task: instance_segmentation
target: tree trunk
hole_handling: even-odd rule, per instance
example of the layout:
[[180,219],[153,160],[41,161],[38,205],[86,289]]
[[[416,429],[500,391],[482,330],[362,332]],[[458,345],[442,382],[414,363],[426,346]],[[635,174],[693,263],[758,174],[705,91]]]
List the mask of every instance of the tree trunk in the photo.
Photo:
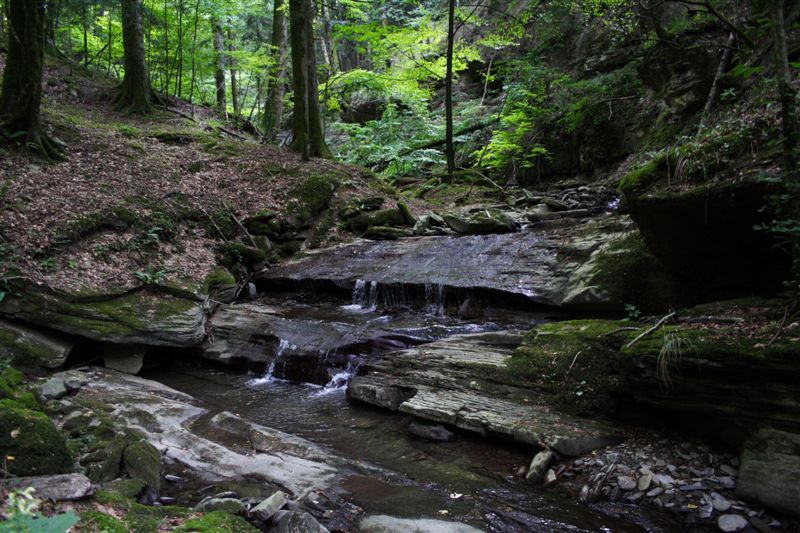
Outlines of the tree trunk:
[[[790,199],[787,218],[793,219],[796,224],[800,219],[800,172],[798,172],[798,138],[799,134],[795,92],[792,86],[792,71],[789,63],[784,16],[784,1],[775,1],[774,14],[775,45],[774,50],[774,63],[781,105],[781,114],[783,145],[784,171],[784,184]],[[800,236],[793,234],[793,271],[796,282],[800,283]]]
[[720,61],[705,104],[700,125],[703,126],[707,123],[720,92],[720,80],[727,70],[733,56],[733,47],[736,41],[736,33],[730,32],[729,36]]
[[196,0],[194,12],[194,22],[192,46],[191,76],[189,102],[192,103],[194,94],[196,75],[196,65],[197,43],[198,26],[199,14],[200,0]]
[[331,153],[325,142],[320,112],[313,32],[314,11],[311,0],[290,0],[290,34],[292,53],[292,64],[294,97],[293,134],[292,148],[302,154],[303,159],[307,160],[311,157],[330,157]]
[[10,0],[8,5],[9,39],[2,87],[0,91],[0,130],[4,136],[35,150],[46,159],[58,159],[64,156],[62,150],[48,138],[42,129],[40,118],[44,56],[45,9],[43,1],[23,0]]
[[[239,97],[237,72],[235,68],[235,62],[231,53],[228,59],[229,61],[231,85],[231,98],[234,114],[238,116],[240,113]],[[234,52],[236,49],[233,43],[234,42],[232,30],[228,29],[228,48],[229,52]]]
[[446,134],[446,142],[445,151],[447,163],[447,168],[448,180],[451,180],[455,170],[455,153],[453,137],[453,112],[452,89],[453,67],[453,55],[455,31],[455,0],[449,0],[448,5],[448,27],[446,57],[445,92]]
[[169,35],[168,12],[168,1],[164,0],[163,12],[164,14],[163,20],[164,32],[164,78],[162,88],[162,94],[168,94],[171,75],[171,70],[169,56]]
[[286,62],[287,56],[286,37],[287,29],[285,9],[286,7],[285,0],[274,0],[273,21],[271,41],[272,64],[268,82],[267,101],[265,108],[263,129],[265,142],[273,142],[280,128],[283,106],[283,101],[285,86],[283,79],[286,73]]
[[107,75],[110,76],[113,57],[113,30],[111,12],[109,11],[107,24],[108,40],[108,52],[107,71]]
[[141,0],[122,0],[122,16],[124,59],[124,78],[120,86],[114,103],[117,110],[126,110],[134,113],[145,114],[152,112],[153,93],[151,88],[146,65],[143,39],[142,8]]
[[184,38],[183,25],[184,0],[179,0],[178,5],[178,47],[177,70],[178,68],[177,77],[177,97],[182,98],[183,68],[183,42]]
[[83,42],[84,50],[83,49],[84,61],[84,68],[88,69],[89,63],[88,37],[86,5],[87,4],[83,3],[81,12],[82,16]]
[[[56,36],[56,31],[58,23],[58,16],[60,9],[60,0],[49,0],[46,5],[45,32],[45,54],[57,55]],[[2,19],[2,15],[0,15],[0,19]]]
[[223,29],[221,23],[218,19],[214,18],[212,24],[216,67],[215,74],[216,96],[217,106],[222,112],[226,112],[226,86],[225,63],[224,40]]

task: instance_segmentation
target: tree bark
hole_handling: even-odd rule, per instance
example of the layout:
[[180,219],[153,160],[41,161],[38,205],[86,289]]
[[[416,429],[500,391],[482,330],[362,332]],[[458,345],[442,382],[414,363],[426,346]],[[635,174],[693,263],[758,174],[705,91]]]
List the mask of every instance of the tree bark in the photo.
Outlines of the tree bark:
[[[231,92],[231,98],[233,109],[235,115],[240,115],[240,108],[238,84],[237,71],[235,68],[235,62],[231,53],[228,59],[228,63],[230,68]],[[235,50],[233,35],[232,31],[229,28],[228,33],[228,49],[232,54]]]
[[218,19],[214,18],[212,21],[212,26],[216,67],[215,72],[216,98],[217,106],[222,112],[226,112],[226,86],[225,63],[224,38],[222,24]]
[[183,69],[184,34],[183,27],[184,0],[179,0],[178,5],[178,36],[177,81],[177,97],[182,99]]
[[285,78],[287,53],[286,40],[287,27],[285,10],[286,6],[285,0],[274,0],[272,35],[271,34],[272,58],[273,63],[269,75],[267,97],[267,102],[265,108],[263,125],[265,142],[273,142],[280,128],[283,106],[283,101],[285,86],[283,78]]
[[[45,34],[45,54],[57,55],[56,36],[56,32],[58,21],[58,16],[60,9],[60,0],[49,0],[46,5]],[[2,15],[0,15],[0,19],[2,19]]]
[[142,12],[142,5],[141,0],[122,0],[122,19],[124,58],[124,78],[118,89],[114,103],[117,110],[122,110],[140,114],[147,114],[151,112],[154,96],[150,83],[146,64],[143,37]]
[[736,33],[730,32],[729,36],[720,61],[705,104],[700,125],[703,126],[707,123],[720,92],[719,89],[720,80],[727,70],[733,56],[733,47],[736,41]]
[[2,88],[0,88],[0,130],[5,138],[18,142],[23,142],[25,146],[37,152],[47,159],[59,159],[63,157],[63,151],[43,133],[40,118],[44,56],[45,9],[43,1],[25,0],[10,0],[8,5],[9,39]]
[[192,49],[191,76],[189,102],[192,103],[195,89],[196,70],[197,41],[199,14],[200,0],[196,0],[194,12],[194,21],[193,30]]
[[451,180],[455,170],[455,153],[453,137],[453,106],[452,89],[453,67],[453,55],[455,32],[455,0],[448,0],[448,27],[446,57],[445,92],[446,136],[445,155],[446,153],[448,180]]
[[314,11],[311,0],[290,0],[290,36],[292,52],[292,64],[294,100],[292,149],[300,153],[305,161],[312,157],[330,157],[331,153],[324,139],[318,93],[317,67],[315,57],[313,31]]

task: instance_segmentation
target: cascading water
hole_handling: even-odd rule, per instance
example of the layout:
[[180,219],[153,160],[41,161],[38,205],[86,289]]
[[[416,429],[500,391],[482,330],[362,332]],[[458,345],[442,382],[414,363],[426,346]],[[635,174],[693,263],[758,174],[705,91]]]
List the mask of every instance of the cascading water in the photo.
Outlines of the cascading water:
[[351,380],[356,374],[361,363],[360,359],[352,355],[345,369],[333,375],[330,380],[316,395],[325,395],[340,391],[345,391]]
[[444,286],[440,284],[425,283],[425,288],[426,312],[436,315],[445,315],[445,301]]
[[291,344],[288,340],[280,339],[277,347],[275,356],[271,362],[264,376],[249,381],[247,385],[256,386],[261,386],[281,381],[284,381],[274,376],[277,363],[285,352],[290,349],[297,349],[297,346]]
[[366,280],[358,279],[354,286],[352,298],[352,305],[344,307],[349,309],[372,310],[377,309],[378,297],[378,282],[376,281],[367,282]]

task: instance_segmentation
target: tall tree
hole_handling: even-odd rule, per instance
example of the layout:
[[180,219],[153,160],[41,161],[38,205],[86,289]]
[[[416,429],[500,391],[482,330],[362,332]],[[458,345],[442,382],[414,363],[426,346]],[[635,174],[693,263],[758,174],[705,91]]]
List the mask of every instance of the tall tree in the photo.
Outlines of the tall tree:
[[455,34],[455,0],[448,0],[448,21],[446,55],[445,95],[446,131],[446,141],[445,151],[446,155],[448,179],[451,179],[455,171],[455,154],[453,134],[453,100],[452,96],[453,76],[453,58]]
[[274,0],[271,41],[271,55],[272,63],[269,76],[266,106],[264,114],[264,141],[269,142],[274,141],[280,126],[283,107],[284,88],[285,86],[283,78],[285,77],[287,53],[286,40],[287,27],[285,10],[286,6],[285,0]]
[[156,99],[151,87],[145,59],[142,18],[142,5],[141,0],[121,0],[124,58],[124,78],[118,89],[114,104],[117,109],[146,115],[152,111],[152,102]]
[[222,25],[218,18],[212,18],[212,25],[215,62],[215,76],[216,98],[217,106],[221,111],[225,112],[226,108],[226,86],[225,63],[224,37]]
[[237,75],[236,64],[233,58],[233,54],[236,50],[234,43],[233,34],[232,30],[229,27],[228,32],[228,50],[230,54],[228,58],[228,62],[230,69],[231,91],[231,99],[235,116],[236,115],[240,115],[240,109],[238,81]]
[[40,110],[42,95],[42,82],[44,59],[45,9],[44,0],[9,0],[7,15],[9,24],[8,37],[8,47],[2,87],[0,91],[0,131],[4,137],[18,141],[24,141],[26,146],[38,152],[47,159],[57,159],[63,157],[63,152],[43,131],[40,118]]
[[303,159],[307,160],[311,157],[330,157],[331,153],[324,139],[318,93],[317,66],[315,56],[313,29],[314,9],[311,0],[290,0],[290,33],[292,64],[294,109],[293,114],[293,132],[292,149],[302,154]]

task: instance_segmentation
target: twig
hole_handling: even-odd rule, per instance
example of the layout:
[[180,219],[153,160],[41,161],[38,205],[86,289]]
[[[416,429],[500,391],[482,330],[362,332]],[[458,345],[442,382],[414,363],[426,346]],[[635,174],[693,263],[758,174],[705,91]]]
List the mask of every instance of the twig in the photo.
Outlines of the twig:
[[233,211],[227,203],[227,202],[223,201],[223,206],[228,210],[229,214],[233,219],[237,225],[245,234],[249,239],[254,248],[259,248],[253,237],[248,231],[242,223],[236,216]]
[[201,206],[199,208],[203,213],[210,221],[217,231],[224,242],[228,242],[228,240],[225,236],[225,235],[217,224],[207,211]]
[[574,366],[579,356],[582,352],[582,350],[579,350],[575,355],[568,369],[564,375],[568,375]]
[[630,348],[637,342],[643,338],[649,335],[661,327],[669,320],[674,317],[676,313],[674,311],[663,317],[654,325],[639,335],[627,344],[626,343],[625,348]]

